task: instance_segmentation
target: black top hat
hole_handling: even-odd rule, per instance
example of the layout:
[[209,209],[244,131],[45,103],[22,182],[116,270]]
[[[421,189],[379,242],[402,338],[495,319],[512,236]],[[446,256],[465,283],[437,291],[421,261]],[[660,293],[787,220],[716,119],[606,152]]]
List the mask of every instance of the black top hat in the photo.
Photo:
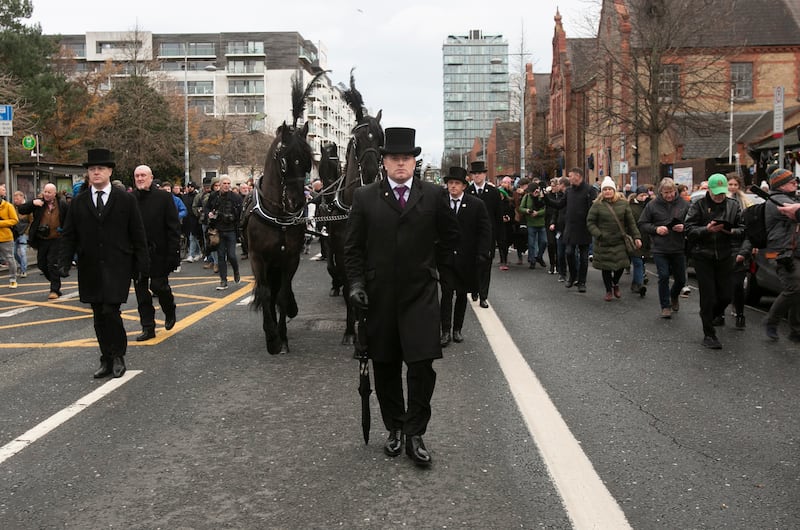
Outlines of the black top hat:
[[449,168],[448,175],[443,178],[445,183],[451,180],[457,180],[463,182],[464,184],[468,184],[466,176],[467,176],[467,171],[461,167],[455,166]]
[[488,171],[487,169],[484,161],[472,161],[469,173],[485,173]]
[[187,188],[189,187],[193,188],[197,188],[197,186],[193,181],[189,181],[186,186]]
[[83,163],[83,167],[87,168],[93,166],[101,166],[111,168],[115,167],[114,157],[112,152],[110,150],[102,148],[96,149],[89,149],[88,152],[87,162]]
[[414,145],[415,143],[415,129],[401,127],[385,128],[385,141],[384,146],[380,148],[381,154],[411,154],[416,157],[420,154],[421,148]]

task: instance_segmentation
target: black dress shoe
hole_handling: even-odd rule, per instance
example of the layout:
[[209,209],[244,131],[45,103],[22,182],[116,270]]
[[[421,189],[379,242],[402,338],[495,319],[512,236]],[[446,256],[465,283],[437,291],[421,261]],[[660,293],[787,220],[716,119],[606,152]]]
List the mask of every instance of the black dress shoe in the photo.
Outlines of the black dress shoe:
[[575,281],[571,279],[568,279],[565,284],[566,289],[567,288],[571,288],[575,283]]
[[587,292],[586,291],[586,285],[583,283],[579,283],[577,284],[578,292],[583,293]]
[[[176,314],[174,308],[171,312],[165,313],[165,329],[168,330],[172,329],[176,323]],[[155,334],[153,331],[153,337]]]
[[454,342],[459,343],[463,342],[463,336],[460,330],[454,330],[452,333],[452,338]]
[[444,347],[448,345],[451,341],[451,336],[449,332],[443,331],[440,336],[440,346]]
[[387,439],[384,445],[384,452],[387,456],[394,457],[398,456],[401,453],[403,442],[402,430],[391,430]]
[[483,299],[479,302],[480,307],[484,308],[488,308],[489,306],[487,300]]
[[431,463],[431,457],[425,446],[421,436],[417,435],[412,436],[408,436],[406,442],[406,452],[409,457],[416,464],[420,466],[429,466]]
[[106,360],[102,360],[99,368],[93,375],[94,378],[103,378],[108,376],[112,374],[111,362]]
[[114,378],[118,378],[122,376],[125,372],[126,368],[123,357],[115,357],[113,360],[113,364],[112,368],[113,376]]
[[477,301],[479,297],[480,296],[476,293],[472,293],[471,296],[472,301]]
[[[138,342],[146,341],[155,338],[156,334],[154,329],[150,328],[145,328],[140,335],[139,335],[134,339]],[[166,322],[165,325],[166,328]]]

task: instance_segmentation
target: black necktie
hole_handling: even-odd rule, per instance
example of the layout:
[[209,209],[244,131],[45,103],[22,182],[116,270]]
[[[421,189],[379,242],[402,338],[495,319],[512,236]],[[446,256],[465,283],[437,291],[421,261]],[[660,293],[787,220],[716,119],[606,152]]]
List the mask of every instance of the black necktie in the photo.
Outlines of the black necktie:
[[460,200],[458,199],[452,199],[452,209],[456,214],[458,211],[459,202]]
[[104,203],[102,197],[105,191],[101,190],[97,190],[99,191],[96,191],[97,197],[96,206],[98,214],[98,215],[102,215],[104,206]]

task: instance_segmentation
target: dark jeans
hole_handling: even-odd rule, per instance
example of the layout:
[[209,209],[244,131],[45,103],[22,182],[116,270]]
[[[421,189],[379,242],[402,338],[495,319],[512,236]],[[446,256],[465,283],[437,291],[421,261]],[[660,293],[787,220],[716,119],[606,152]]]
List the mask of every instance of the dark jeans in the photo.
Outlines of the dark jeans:
[[61,241],[60,237],[55,239],[38,240],[37,259],[37,267],[41,270],[45,277],[50,283],[50,291],[55,293],[61,296],[61,277],[58,271],[58,263]]
[[431,408],[430,403],[435,386],[436,374],[432,367],[433,360],[407,363],[406,382],[407,386],[408,404],[406,409],[403,395],[402,380],[402,361],[383,363],[373,361],[375,388],[383,420],[387,430],[401,429],[404,434],[409,436],[425,434],[431,415]]
[[[686,285],[686,258],[684,253],[676,253],[674,254],[653,254],[653,259],[657,269],[659,302],[662,309],[671,307],[671,300],[679,297],[681,290]],[[671,289],[669,284],[670,276],[674,279]]]
[[562,238],[559,234],[556,238],[557,266],[557,271],[560,276],[566,277],[567,273],[566,254],[566,245],[563,240],[563,236]]
[[735,266],[731,276],[732,280],[732,302],[736,315],[744,315],[745,298],[744,285],[744,280],[748,271],[743,266],[739,265],[740,266]]
[[796,258],[778,262],[777,269],[777,273],[782,287],[782,291],[773,303],[765,319],[766,324],[772,326],[777,326],[784,315],[788,315],[788,320],[791,331],[795,334],[800,334],[800,259]]
[[576,282],[581,285],[585,285],[588,272],[588,265],[589,245],[579,245],[567,244],[565,255],[569,272],[569,281]]
[[166,314],[171,314],[175,312],[176,306],[173,293],[168,282],[168,277],[164,277],[150,278],[146,277],[139,281],[134,281],[134,285],[141,325],[143,329],[155,329],[155,309],[153,305],[153,294],[157,297],[162,310]]
[[127,347],[127,337],[121,315],[120,310],[120,304],[96,304],[91,304],[93,314],[94,326],[101,353],[101,361],[109,361],[116,357],[124,357]]
[[529,263],[535,264],[536,260],[543,257],[547,244],[547,238],[545,226],[538,227],[528,226],[528,250],[529,248],[528,259]]
[[220,242],[217,250],[218,254],[219,277],[222,282],[227,282],[227,262],[229,261],[233,270],[235,277],[239,277],[239,268],[238,259],[236,255],[236,233],[233,229],[229,231],[219,231]]
[[724,316],[725,309],[731,301],[732,285],[731,276],[733,271],[734,257],[719,259],[696,257],[694,259],[694,266],[700,297],[700,314],[702,322],[704,335],[714,337],[716,333],[712,324],[713,319],[718,316]]

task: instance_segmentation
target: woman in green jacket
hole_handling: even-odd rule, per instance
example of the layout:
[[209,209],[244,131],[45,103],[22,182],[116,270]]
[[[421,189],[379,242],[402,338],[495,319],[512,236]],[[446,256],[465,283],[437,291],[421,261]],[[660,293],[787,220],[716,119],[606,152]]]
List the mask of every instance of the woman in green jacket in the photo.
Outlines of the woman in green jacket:
[[622,227],[625,233],[633,238],[637,249],[641,248],[642,243],[640,234],[630,206],[622,194],[617,191],[615,183],[610,177],[606,177],[601,183],[601,193],[589,209],[587,216],[587,228],[594,238],[593,267],[601,271],[606,292],[604,299],[609,302],[615,297],[620,299],[621,295],[619,284],[624,268],[630,264],[630,260],[626,246]]

